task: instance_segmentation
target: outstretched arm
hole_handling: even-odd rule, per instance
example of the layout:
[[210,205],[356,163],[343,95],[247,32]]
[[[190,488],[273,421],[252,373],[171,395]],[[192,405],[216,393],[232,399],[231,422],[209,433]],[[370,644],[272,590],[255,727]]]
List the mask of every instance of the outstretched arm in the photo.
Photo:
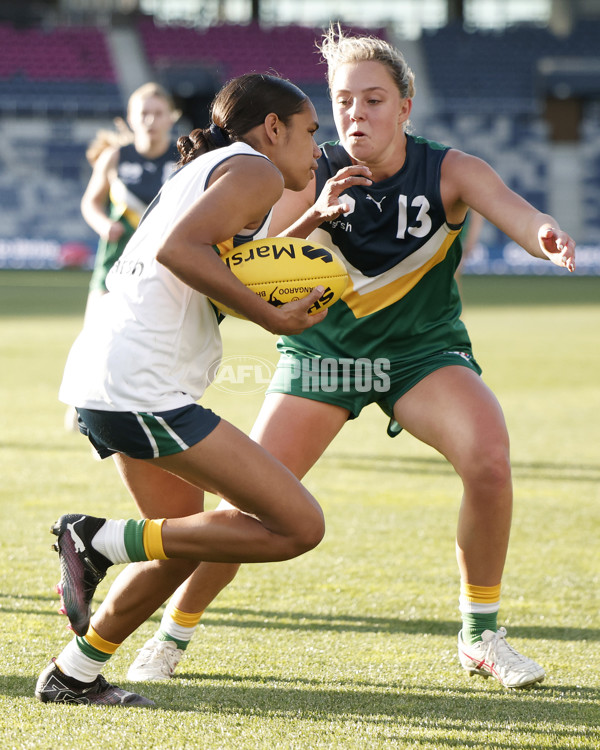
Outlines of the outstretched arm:
[[476,157],[452,149],[442,163],[442,197],[449,223],[460,223],[463,219],[467,208],[471,207],[482,215],[533,256],[550,260],[555,264],[571,271],[575,270],[575,242],[559,225],[553,217],[537,210],[523,198],[510,189],[487,163]]

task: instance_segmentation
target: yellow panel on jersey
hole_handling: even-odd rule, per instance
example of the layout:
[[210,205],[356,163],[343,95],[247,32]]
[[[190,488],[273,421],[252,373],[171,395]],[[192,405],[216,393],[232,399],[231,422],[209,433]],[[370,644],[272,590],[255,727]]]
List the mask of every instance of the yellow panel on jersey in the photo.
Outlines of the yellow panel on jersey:
[[109,195],[111,203],[111,216],[116,217],[123,218],[127,220],[133,228],[137,228],[145,209],[144,204],[126,189],[122,184],[118,182],[119,188],[116,185],[111,187]]
[[445,223],[431,238],[416,251],[387,271],[374,277],[366,277],[358,270],[346,264],[349,268],[350,282],[342,298],[358,319],[388,307],[402,298],[421,280],[430,269],[444,260],[460,229],[452,230]]

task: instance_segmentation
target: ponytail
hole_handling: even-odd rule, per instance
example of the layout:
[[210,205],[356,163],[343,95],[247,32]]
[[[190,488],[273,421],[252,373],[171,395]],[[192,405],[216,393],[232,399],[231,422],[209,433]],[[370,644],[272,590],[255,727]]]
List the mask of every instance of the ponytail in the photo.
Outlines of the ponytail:
[[180,167],[190,162],[202,154],[208,151],[223,147],[228,145],[232,142],[227,133],[221,128],[212,122],[208,127],[195,129],[188,135],[181,136],[177,141],[177,147],[180,157],[176,167]]

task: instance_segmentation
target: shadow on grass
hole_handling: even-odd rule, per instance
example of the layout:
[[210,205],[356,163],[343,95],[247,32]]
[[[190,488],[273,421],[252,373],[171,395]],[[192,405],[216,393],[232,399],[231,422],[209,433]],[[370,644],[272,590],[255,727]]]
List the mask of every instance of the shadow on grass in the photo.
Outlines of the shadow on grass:
[[[327,451],[320,460],[320,464],[327,465],[331,468],[337,467],[346,471],[397,471],[404,474],[429,476],[434,475],[454,475],[454,469],[444,458],[436,456],[428,457],[409,457],[374,454],[359,454],[339,453]],[[518,478],[545,479],[558,479],[568,481],[580,481],[593,482],[600,481],[600,463],[596,464],[591,463],[583,464],[548,461],[526,462],[512,461],[513,475]]]
[[[492,734],[494,748],[523,748],[533,750],[550,736],[555,750],[577,747],[589,747],[594,736],[600,737],[600,731],[594,721],[594,707],[600,699],[600,689],[572,686],[550,687],[540,686],[528,691],[506,691],[496,683],[478,681],[467,687],[423,686],[398,682],[369,682],[358,680],[341,680],[329,685],[326,679],[303,679],[284,676],[259,674],[246,676],[202,673],[181,675],[166,685],[119,682],[121,686],[140,693],[156,701],[158,710],[182,713],[202,713],[208,716],[230,716],[237,721],[244,717],[269,720],[281,718],[296,722],[330,722],[341,726],[346,722],[359,722],[370,727],[374,737],[397,742],[404,748],[408,730],[421,741],[435,742],[435,747],[484,747]],[[18,676],[3,680],[0,693],[10,697],[32,697],[36,679]],[[80,705],[72,709],[81,712]]]
[[[458,620],[452,621],[365,616],[316,614],[312,612],[297,612],[242,608],[211,607],[203,617],[202,622],[206,627],[313,632],[338,632],[375,633],[446,636],[455,638],[460,627]],[[0,593],[0,613],[56,617],[57,596],[33,595],[13,595]],[[562,641],[600,641],[600,629],[551,626],[524,626],[514,625],[515,637],[526,639],[542,639]],[[29,601],[49,604],[48,611],[20,605]],[[159,611],[148,619],[158,622],[162,616]],[[10,604],[18,600],[19,606]]]
[[[353,454],[328,451],[320,458],[319,465],[346,471],[396,471],[405,475],[440,476],[449,476],[455,473],[453,468],[444,458],[436,456],[428,457],[409,457],[374,454]],[[580,482],[600,482],[600,464],[582,464],[553,461],[524,462],[512,461],[513,477],[518,479],[553,480]],[[35,443],[30,441],[0,441],[0,449],[37,453],[57,452],[63,454],[68,451],[74,454],[80,454],[82,445],[87,451],[87,443],[71,441],[72,437],[82,439],[78,433],[66,435],[64,441]]]
[[[284,629],[310,631],[378,633],[399,633],[413,635],[423,634],[456,637],[460,625],[458,621],[448,621],[421,619],[405,619],[364,616],[317,614],[302,612],[281,612],[273,611],[211,607],[203,617],[203,623],[207,626],[270,629]],[[557,640],[561,641],[584,640],[600,641],[600,629],[573,628],[569,627],[531,626],[527,627],[515,626],[515,634],[520,638]],[[224,619],[218,619],[220,613]]]

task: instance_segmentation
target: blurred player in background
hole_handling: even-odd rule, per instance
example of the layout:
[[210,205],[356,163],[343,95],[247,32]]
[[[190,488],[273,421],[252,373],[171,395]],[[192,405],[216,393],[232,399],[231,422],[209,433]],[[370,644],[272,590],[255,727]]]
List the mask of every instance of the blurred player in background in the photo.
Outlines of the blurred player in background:
[[127,127],[122,120],[117,122],[117,130],[112,134],[108,131],[101,131],[88,149],[87,155],[94,168],[81,202],[81,211],[86,222],[100,236],[90,286],[87,312],[93,311],[94,300],[106,293],[106,275],[114,263],[119,258],[137,226],[142,215],[165,181],[172,173],[179,157],[171,131],[180,116],[170,95],[160,84],[149,82],[137,89],[129,98],[127,112]]
[[[365,405],[376,402],[390,418],[388,433],[393,437],[403,429],[441,453],[452,465],[462,481],[464,491],[458,517],[456,551],[461,580],[459,605],[463,621],[457,645],[460,664],[471,674],[492,675],[507,688],[526,687],[544,679],[544,668],[509,645],[497,621],[502,577],[510,533],[513,497],[508,435],[501,407],[482,379],[461,314],[461,303],[455,276],[462,255],[460,237],[469,208],[493,223],[533,256],[574,271],[574,243],[551,216],[541,213],[508,188],[490,166],[478,158],[407,133],[414,92],[413,74],[400,53],[380,39],[344,37],[340,30],[331,29],[323,44],[339,144],[324,144],[315,181],[302,193],[286,193],[276,208],[271,231],[305,238],[319,227],[319,241],[339,248],[352,278],[349,287],[321,325],[278,342],[282,356],[251,436],[301,478],[312,467],[349,418],[356,418]],[[234,576],[236,567],[202,563],[192,578],[182,585],[168,604],[156,635],[144,645],[127,675],[131,680],[162,680],[171,676],[214,592]],[[365,390],[359,378],[343,381],[350,362],[371,362],[384,357],[390,364],[388,388]],[[312,377],[307,388],[295,373],[319,373],[319,360],[339,362],[337,383],[328,367],[318,390]]]
[[[164,183],[173,172],[179,156],[172,135],[172,130],[180,115],[170,94],[157,83],[149,82],[136,89],[129,97],[126,122],[121,118],[115,118],[116,130],[100,130],[85,153],[94,170],[81,201],[81,209],[84,219],[99,236],[86,307],[86,317],[94,314],[99,298],[107,292],[106,277],[110,269],[120,256],[139,223],[142,215]],[[67,430],[77,431],[77,416],[74,409],[69,407],[65,412],[64,425]]]

